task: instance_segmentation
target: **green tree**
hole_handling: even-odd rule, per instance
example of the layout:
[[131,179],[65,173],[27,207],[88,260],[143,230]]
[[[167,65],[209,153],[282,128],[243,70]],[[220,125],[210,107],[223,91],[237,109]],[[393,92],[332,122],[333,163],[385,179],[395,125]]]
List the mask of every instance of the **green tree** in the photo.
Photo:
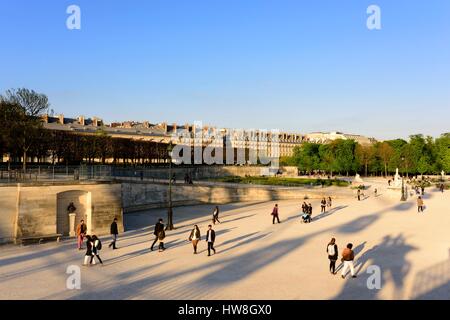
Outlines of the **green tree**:
[[319,169],[320,165],[319,150],[320,145],[318,144],[306,142],[300,147],[294,148],[294,160],[297,165],[301,171],[311,172],[311,171]]
[[441,137],[435,140],[436,166],[439,171],[444,170],[444,172],[450,172],[450,133],[446,133],[441,135]]
[[335,164],[337,171],[341,172],[345,172],[348,177],[350,171],[356,171],[358,164],[355,155],[356,142],[352,140],[345,140],[339,139],[334,141],[336,147],[335,152]]
[[23,164],[23,171],[26,172],[26,168],[27,154],[32,145],[42,138],[44,131],[42,128],[42,122],[40,116],[42,116],[44,112],[48,110],[49,106],[48,98],[43,94],[36,93],[35,91],[23,88],[15,90],[16,89],[7,90],[3,96],[0,96],[0,100],[16,106],[22,109],[16,115],[16,119],[11,119],[11,124],[14,128],[15,134],[13,138],[16,147],[22,152]]
[[323,144],[319,146],[319,148],[320,168],[325,171],[326,171],[330,172],[330,176],[333,176],[333,171],[335,171],[335,162],[334,145],[330,144]]
[[422,175],[430,171],[431,166],[430,165],[430,160],[428,156],[427,155],[423,155],[419,160],[417,164],[417,168],[418,172]]
[[386,179],[388,175],[388,165],[390,161],[390,160],[394,154],[394,148],[387,142],[382,142],[377,145],[377,155],[380,159],[383,164],[384,168],[384,173]]
[[358,159],[359,164],[360,162],[364,167],[365,176],[369,175],[368,174],[368,170],[369,164],[374,158],[375,154],[375,150],[374,146],[370,145],[361,145],[358,143],[355,150],[357,159]]

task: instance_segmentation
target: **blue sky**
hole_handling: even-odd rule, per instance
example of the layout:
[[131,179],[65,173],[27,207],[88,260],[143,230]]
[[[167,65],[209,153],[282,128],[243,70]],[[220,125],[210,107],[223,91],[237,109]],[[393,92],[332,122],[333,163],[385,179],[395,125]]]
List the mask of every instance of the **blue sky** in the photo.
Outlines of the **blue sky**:
[[[0,93],[9,88],[26,87],[48,94],[54,112],[74,116],[99,116],[107,121],[146,120],[153,122],[182,123],[200,121],[206,124],[228,127],[277,129],[301,132],[336,130],[384,138],[405,137],[411,134],[422,133],[436,136],[450,129],[450,1],[312,0],[308,1],[266,0],[140,0],[128,1],[85,0],[59,1],[0,0]],[[81,7],[81,30],[67,30],[66,25],[66,9],[71,3]],[[367,6],[375,4],[381,8],[382,29],[370,31],[366,28]]]

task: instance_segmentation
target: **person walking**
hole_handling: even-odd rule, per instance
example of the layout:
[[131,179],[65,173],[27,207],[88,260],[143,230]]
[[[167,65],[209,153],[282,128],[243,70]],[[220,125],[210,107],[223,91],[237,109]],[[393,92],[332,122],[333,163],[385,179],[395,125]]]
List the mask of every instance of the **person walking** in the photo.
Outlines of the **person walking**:
[[217,221],[220,225],[221,222],[219,220],[219,211],[220,211],[218,206],[216,206],[213,212],[213,222],[214,226]]
[[330,209],[332,206],[332,198],[330,197],[328,197],[327,204],[327,205]]
[[214,247],[215,238],[216,238],[215,232],[212,228],[212,225],[209,225],[206,237],[206,241],[208,246],[208,256],[211,256],[211,249],[216,255],[216,251]]
[[311,217],[313,213],[313,208],[311,203],[308,204],[308,210],[307,208],[308,212],[308,213],[310,216]]
[[376,189],[375,187],[374,192],[375,197],[377,197],[378,193],[377,187]]
[[361,199],[361,191],[359,188],[357,191],[357,196],[359,202]]
[[275,220],[277,220],[278,223],[280,223],[279,214],[278,208],[278,204],[275,204],[275,205],[271,214],[273,217],[273,224],[275,224]]
[[327,246],[327,251],[329,262],[330,260],[329,269],[330,273],[334,275],[335,273],[335,268],[336,262],[338,258],[338,248],[335,242],[337,241],[333,237]]
[[326,200],[324,197],[321,201],[321,213],[324,213],[326,210]]
[[100,257],[100,252],[102,248],[102,244],[99,238],[95,235],[93,235],[92,238],[92,253],[91,257],[90,264],[95,265],[95,256],[99,261],[102,266],[103,264],[103,263]]
[[160,231],[158,235],[159,245],[158,250],[159,248],[159,252],[161,252],[165,251],[164,242],[164,240],[166,236],[164,228],[164,224],[162,230],[163,231]]
[[[156,243],[159,239],[159,234],[162,232],[164,232],[164,228],[163,219],[159,219],[159,220],[156,224],[154,228],[154,232],[153,234],[155,235],[155,239],[151,246],[151,251],[153,251],[153,248]],[[161,243],[160,246],[161,248]]]
[[419,196],[417,200],[418,212],[420,212],[418,213],[423,212],[424,201],[423,200],[421,196]]
[[88,235],[84,238],[86,238],[86,252],[85,254],[83,266],[88,266],[90,263],[91,259],[93,255],[93,244],[92,239],[90,235]]
[[445,187],[443,183],[440,185],[440,189],[441,193],[445,193],[444,192]]
[[303,202],[302,207],[302,211],[303,213],[307,213],[308,211],[307,212],[308,206],[306,202]]
[[352,278],[356,278],[354,266],[353,260],[354,262],[354,251],[352,250],[353,246],[353,244],[349,243],[345,249],[343,250],[342,257],[343,266],[342,275],[341,275],[343,279],[345,279],[347,271],[350,267]]
[[196,224],[191,232],[189,237],[189,241],[193,243],[192,244],[194,249],[194,254],[197,254],[197,248],[198,244],[201,239],[201,235],[199,227]]
[[76,229],[77,240],[77,244],[78,250],[82,250],[83,242],[87,232],[87,227],[83,220],[81,220]]
[[116,246],[116,244],[118,236],[118,228],[117,223],[118,219],[116,218],[115,217],[110,227],[110,233],[112,236],[112,241],[109,245],[109,248],[113,247],[111,248],[114,250],[118,249]]

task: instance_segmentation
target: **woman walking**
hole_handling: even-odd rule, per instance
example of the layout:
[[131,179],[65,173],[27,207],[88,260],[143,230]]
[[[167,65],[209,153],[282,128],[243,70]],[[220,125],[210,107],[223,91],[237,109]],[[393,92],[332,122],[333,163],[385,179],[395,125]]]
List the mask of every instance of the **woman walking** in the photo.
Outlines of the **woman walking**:
[[321,202],[321,213],[327,212],[326,211],[326,202],[327,204],[325,197],[324,197]]
[[90,235],[88,235],[84,238],[86,238],[86,252],[85,254],[83,266],[88,266],[88,264],[90,261],[93,255],[93,251],[92,250],[93,246],[92,239]]
[[327,205],[330,209],[332,206],[332,198],[330,197],[328,197],[327,201]]
[[421,196],[419,196],[417,200],[418,213],[419,212],[423,212],[424,201],[423,200]]
[[102,244],[101,242],[96,235],[93,235],[92,238],[92,253],[90,263],[91,264],[95,265],[95,256],[99,261],[102,266],[103,264],[103,263],[100,257],[100,251],[102,248]]
[[330,259],[329,269],[330,273],[334,275],[335,273],[335,268],[336,262],[338,258],[338,248],[335,242],[336,242],[335,238],[332,238],[330,242],[327,246],[327,252],[329,261]]
[[192,230],[190,235],[189,237],[189,241],[191,241],[194,249],[194,254],[197,254],[197,247],[198,243],[201,239],[200,229],[199,229],[197,225],[195,225],[193,230]]

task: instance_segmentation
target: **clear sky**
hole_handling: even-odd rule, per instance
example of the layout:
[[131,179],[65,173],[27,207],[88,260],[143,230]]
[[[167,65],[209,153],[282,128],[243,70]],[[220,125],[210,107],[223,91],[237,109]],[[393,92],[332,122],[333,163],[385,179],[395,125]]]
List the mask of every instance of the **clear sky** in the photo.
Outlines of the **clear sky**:
[[[277,129],[300,132],[323,131],[340,131],[362,134],[382,139],[421,133],[435,136],[450,131],[450,0],[307,0],[177,0],[40,0],[0,0],[0,93],[9,88],[26,87],[47,94],[55,112],[71,116],[99,116],[107,122],[129,120],[178,123],[201,121],[205,124],[237,128]],[[382,30],[367,30],[367,6],[375,4],[381,8]],[[75,4],[81,7],[81,30],[66,29],[67,6]]]

